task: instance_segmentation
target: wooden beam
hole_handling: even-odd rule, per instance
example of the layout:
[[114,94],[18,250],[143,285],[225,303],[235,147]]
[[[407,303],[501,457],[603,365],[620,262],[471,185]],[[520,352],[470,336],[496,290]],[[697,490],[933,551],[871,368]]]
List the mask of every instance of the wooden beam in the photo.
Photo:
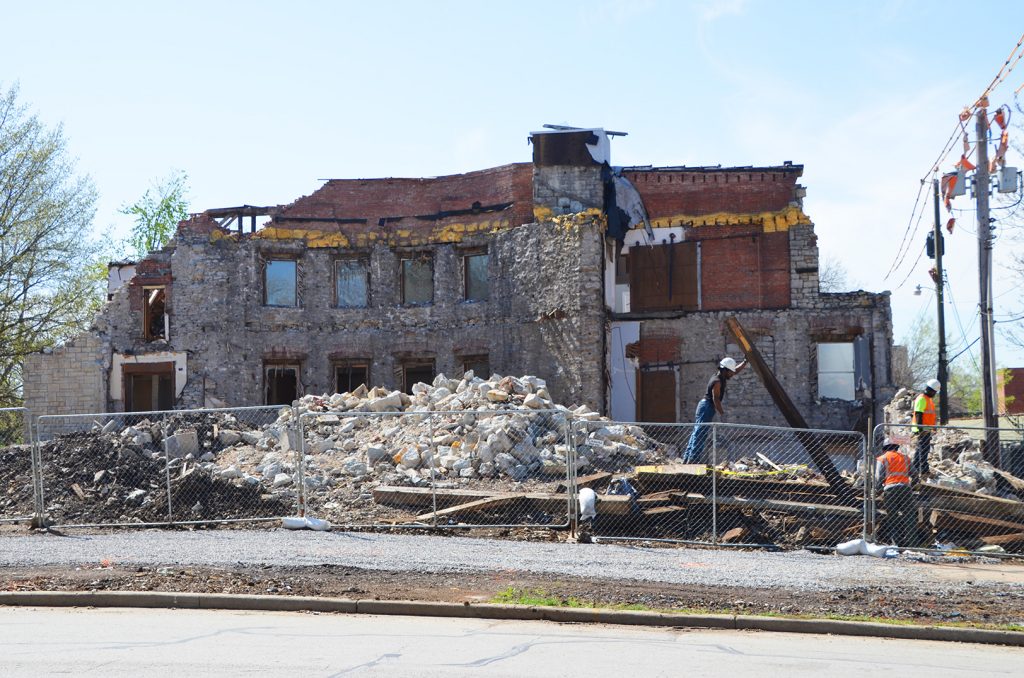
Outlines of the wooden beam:
[[488,498],[480,499],[423,514],[418,516],[413,520],[416,522],[429,522],[438,517],[438,519],[461,514],[477,512],[482,510],[500,508],[514,503],[519,500],[515,497],[505,496],[497,496]]
[[[807,423],[771,370],[735,316],[724,321],[744,352],[746,358],[761,379],[773,400],[790,426],[796,429],[809,429]],[[811,458],[839,499],[844,503],[853,505],[857,501],[848,483],[839,473],[823,447],[821,441],[805,431],[797,431],[797,438],[806,449]]]
[[941,529],[951,529],[973,536],[987,536],[1011,531],[1018,532],[1024,532],[1024,522],[1015,522],[964,513],[938,510],[932,510],[929,517],[929,521],[932,526]]
[[1024,542],[1024,532],[1013,533],[1000,535],[993,535],[982,537],[981,541],[988,545],[997,545],[1004,546],[1012,544]]
[[[599,472],[578,478],[576,483],[578,488],[584,488],[586,487],[593,488],[608,482],[612,478],[612,474],[607,472]],[[556,492],[562,493],[568,491],[564,482],[556,486]]]

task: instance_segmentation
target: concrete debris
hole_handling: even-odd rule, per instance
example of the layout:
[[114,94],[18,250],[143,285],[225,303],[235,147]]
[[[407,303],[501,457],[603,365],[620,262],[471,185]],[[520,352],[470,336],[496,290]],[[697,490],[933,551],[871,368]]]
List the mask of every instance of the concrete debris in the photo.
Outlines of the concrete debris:
[[[1000,485],[997,481],[994,467],[982,459],[981,440],[972,436],[969,430],[951,428],[937,429],[932,436],[931,452],[929,456],[929,469],[933,476],[929,482],[951,489],[991,496],[1019,500],[1018,496],[1007,488]],[[892,430],[898,440],[905,441],[903,449],[912,459],[916,451],[909,426],[913,424],[913,403],[918,393],[909,389],[900,389],[885,409],[885,423],[907,425]]]

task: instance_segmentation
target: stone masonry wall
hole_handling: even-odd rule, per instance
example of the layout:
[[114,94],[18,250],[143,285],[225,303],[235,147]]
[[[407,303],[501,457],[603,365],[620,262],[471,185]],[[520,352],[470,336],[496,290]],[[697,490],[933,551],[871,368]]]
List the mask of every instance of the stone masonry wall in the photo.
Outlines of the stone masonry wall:
[[[602,400],[603,307],[601,293],[602,225],[599,220],[567,226],[563,223],[530,224],[495,234],[469,236],[462,242],[397,251],[380,245],[357,253],[369,258],[369,308],[334,308],[334,260],[354,252],[332,248],[308,248],[299,240],[213,238],[179,231],[171,256],[174,293],[169,344],[158,343],[153,350],[188,351],[188,381],[178,406],[202,406],[210,395],[233,406],[263,404],[263,364],[270,359],[301,364],[301,381],[306,393],[332,392],[334,360],[363,359],[369,361],[372,386],[401,387],[403,359],[433,359],[438,373],[462,374],[461,356],[488,354],[491,371],[506,374],[534,374],[547,380],[556,401],[600,407]],[[434,302],[424,306],[403,306],[400,297],[400,258],[409,252],[432,254],[434,265]],[[297,259],[298,308],[279,308],[263,306],[263,260],[280,255]],[[146,352],[138,337],[143,317],[124,294],[108,304],[105,323],[114,352]],[[490,291],[488,302],[465,302],[461,256],[467,248],[488,248]]]
[[29,409],[32,415],[94,413],[106,411],[106,370],[109,365],[109,351],[99,334],[89,331],[47,354],[40,353],[27,356],[23,368],[23,390],[25,407]]
[[[646,344],[645,337],[677,338],[680,379],[681,421],[692,421],[693,412],[721,358],[727,354],[740,360],[743,354],[725,325],[725,319],[734,315],[756,341],[758,349],[810,427],[849,430],[863,426],[869,409],[875,410],[876,422],[881,407],[892,395],[888,347],[892,340],[892,325],[887,294],[851,293],[857,299],[828,299],[836,295],[824,295],[818,308],[777,311],[723,312],[694,314],[680,318],[642,321],[641,342]],[[817,342],[850,340],[860,335],[872,337],[872,362],[875,390],[875,407],[868,408],[865,402],[818,399]],[[753,369],[748,369],[730,381],[725,404],[728,422],[782,426],[788,425]]]

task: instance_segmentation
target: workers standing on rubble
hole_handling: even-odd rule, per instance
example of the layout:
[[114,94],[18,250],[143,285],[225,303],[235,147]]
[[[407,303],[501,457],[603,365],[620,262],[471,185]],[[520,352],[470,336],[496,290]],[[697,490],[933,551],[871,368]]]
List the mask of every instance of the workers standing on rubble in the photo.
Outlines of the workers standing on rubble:
[[938,379],[930,379],[925,385],[923,392],[919,394],[914,403],[913,414],[914,425],[912,431],[916,441],[916,449],[913,461],[912,474],[915,481],[929,475],[929,455],[931,446],[932,428],[937,424],[936,407],[933,399],[942,387]]
[[916,511],[914,507],[910,473],[911,463],[899,444],[887,439],[883,445],[883,454],[877,457],[875,469],[876,492],[881,487],[886,517],[884,524],[886,535],[891,542],[899,546],[914,546],[916,541]]
[[717,373],[709,379],[704,397],[699,401],[695,414],[695,425],[691,434],[683,459],[684,463],[703,463],[703,453],[709,428],[704,424],[713,420],[716,412],[724,417],[723,401],[725,396],[727,381],[744,369],[748,365],[745,359],[739,364],[732,358],[727,356],[720,361]]

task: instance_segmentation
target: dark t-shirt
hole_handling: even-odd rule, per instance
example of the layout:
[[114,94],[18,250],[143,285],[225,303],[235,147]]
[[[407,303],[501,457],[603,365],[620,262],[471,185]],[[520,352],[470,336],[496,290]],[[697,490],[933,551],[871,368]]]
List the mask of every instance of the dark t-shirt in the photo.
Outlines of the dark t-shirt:
[[713,387],[716,382],[720,384],[720,401],[724,402],[726,391],[727,380],[718,373],[709,379],[706,391],[704,398],[711,402],[714,402],[713,391]]

